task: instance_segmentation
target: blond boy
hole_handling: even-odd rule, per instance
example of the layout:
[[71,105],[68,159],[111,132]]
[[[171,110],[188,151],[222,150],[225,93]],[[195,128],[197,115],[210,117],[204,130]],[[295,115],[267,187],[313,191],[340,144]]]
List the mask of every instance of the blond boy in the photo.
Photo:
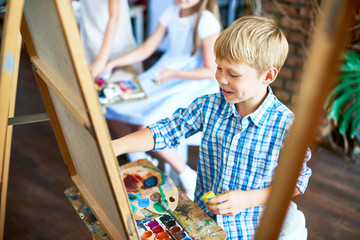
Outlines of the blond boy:
[[[201,131],[203,135],[199,150],[198,169],[198,175],[195,194],[195,202],[226,231],[228,239],[249,239],[253,238],[270,191],[272,178],[276,167],[280,149],[295,115],[274,96],[269,85],[276,79],[278,73],[286,58],[288,51],[288,44],[286,38],[271,18],[252,16],[247,16],[239,19],[221,33],[215,44],[215,51],[217,67],[216,77],[221,89],[220,93],[202,96],[196,99],[185,109],[179,109],[169,118],[163,119],[143,130],[113,141],[114,150],[116,155],[129,152],[156,150],[175,147],[179,144],[181,138],[190,136]],[[310,149],[308,151],[294,192],[294,196],[305,191],[311,172],[306,164],[310,157]],[[212,199],[206,204],[201,200],[201,196],[210,190],[221,195]]]

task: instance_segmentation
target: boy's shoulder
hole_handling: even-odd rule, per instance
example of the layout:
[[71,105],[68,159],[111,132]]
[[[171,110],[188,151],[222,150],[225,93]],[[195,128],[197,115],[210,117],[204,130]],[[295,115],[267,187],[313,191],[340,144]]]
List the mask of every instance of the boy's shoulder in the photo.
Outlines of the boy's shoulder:
[[291,109],[289,108],[283,103],[282,103],[272,92],[269,100],[269,104],[267,104],[268,110],[267,108],[268,113],[268,117],[279,120],[279,121],[292,122],[295,116]]

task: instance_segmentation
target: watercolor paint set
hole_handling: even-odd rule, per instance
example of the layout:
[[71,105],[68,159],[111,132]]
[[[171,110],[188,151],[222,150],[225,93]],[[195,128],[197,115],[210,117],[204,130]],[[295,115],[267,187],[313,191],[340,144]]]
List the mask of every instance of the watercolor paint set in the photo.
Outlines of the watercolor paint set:
[[144,226],[146,230],[141,234],[141,239],[144,240],[192,240],[192,239],[185,231],[181,226],[179,226],[173,217],[168,214],[165,214],[161,216],[144,223]]

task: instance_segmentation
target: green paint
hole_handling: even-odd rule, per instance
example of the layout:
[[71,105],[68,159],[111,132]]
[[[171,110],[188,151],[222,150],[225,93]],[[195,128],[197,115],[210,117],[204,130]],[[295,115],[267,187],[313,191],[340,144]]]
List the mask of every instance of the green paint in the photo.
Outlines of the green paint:
[[160,220],[164,223],[165,223],[172,218],[172,217],[168,215],[164,215],[160,217]]
[[137,211],[137,207],[131,203],[130,202],[132,213],[135,213]]
[[159,202],[157,202],[153,204],[153,206],[156,211],[160,213],[165,212],[165,210],[161,205]]

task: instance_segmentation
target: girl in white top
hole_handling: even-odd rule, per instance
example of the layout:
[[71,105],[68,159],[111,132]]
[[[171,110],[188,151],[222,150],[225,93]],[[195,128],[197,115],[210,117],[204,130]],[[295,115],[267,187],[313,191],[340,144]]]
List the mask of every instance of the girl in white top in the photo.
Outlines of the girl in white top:
[[[88,60],[90,64],[90,69],[94,77],[98,76],[104,69],[106,62],[122,55],[137,47],[133,34],[129,11],[128,0],[80,0],[81,4],[81,10],[80,31],[82,40]],[[133,67],[140,72],[142,69],[141,64],[137,64]]]
[[[148,70],[138,76],[139,81],[147,96],[145,100],[118,104],[107,108],[106,118],[113,133],[120,137],[152,123],[164,117],[170,116],[177,108],[187,106],[197,97],[203,94],[212,93],[220,90],[214,76],[216,66],[213,45],[221,30],[217,0],[175,0],[176,4],[167,8],[161,16],[157,27],[141,46],[126,54],[107,63],[104,71],[111,71],[114,67],[129,65],[144,60],[153,54],[166,35],[169,35],[170,45],[161,58]],[[195,180],[188,184],[182,180],[190,179],[187,173],[192,174],[189,167],[184,163],[174,149],[153,152],[169,163],[180,175],[180,179],[185,189],[192,190],[195,186]]]

